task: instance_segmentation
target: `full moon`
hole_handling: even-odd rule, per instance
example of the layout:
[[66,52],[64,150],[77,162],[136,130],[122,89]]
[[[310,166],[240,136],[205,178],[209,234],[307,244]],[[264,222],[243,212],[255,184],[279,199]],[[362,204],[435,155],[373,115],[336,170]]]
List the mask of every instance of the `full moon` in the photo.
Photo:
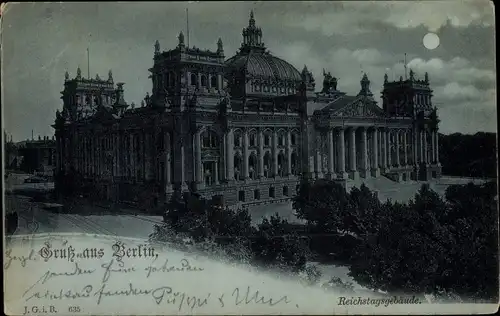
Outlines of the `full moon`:
[[434,33],[429,33],[425,35],[423,39],[423,43],[426,48],[430,50],[432,50],[438,47],[440,42],[438,35],[437,35]]

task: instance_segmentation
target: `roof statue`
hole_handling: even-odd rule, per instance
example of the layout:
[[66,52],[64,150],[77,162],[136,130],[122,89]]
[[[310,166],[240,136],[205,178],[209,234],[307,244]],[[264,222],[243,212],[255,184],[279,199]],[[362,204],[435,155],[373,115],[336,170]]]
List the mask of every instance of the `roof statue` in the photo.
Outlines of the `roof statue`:
[[224,51],[223,47],[223,43],[220,37],[217,42],[217,53],[222,53]]
[[414,77],[415,74],[411,68],[410,71],[410,79],[412,82],[415,78]]
[[329,93],[335,91],[337,91],[337,78],[332,76],[330,72],[326,73],[325,69],[323,69],[324,80],[323,81],[323,88],[322,93]]
[[156,40],[154,47],[154,54],[157,55],[160,53],[160,45],[158,40]]
[[66,81],[69,80],[69,74],[67,70],[65,73],[65,79]]
[[100,79],[99,75],[97,73],[95,79],[99,81]]
[[113,77],[112,70],[109,70],[108,75],[108,82],[113,82]]
[[81,70],[79,66],[77,69],[77,74],[76,79],[81,79]]
[[425,79],[424,77],[425,83],[429,83],[429,79],[428,72],[425,72]]
[[184,46],[184,35],[182,31],[179,34],[178,38],[179,44],[179,46]]
[[361,86],[361,89],[358,95],[371,96],[373,96],[372,92],[370,90],[370,82],[366,74],[365,72],[360,82]]
[[384,84],[387,83],[388,83],[388,76],[386,72],[384,75]]

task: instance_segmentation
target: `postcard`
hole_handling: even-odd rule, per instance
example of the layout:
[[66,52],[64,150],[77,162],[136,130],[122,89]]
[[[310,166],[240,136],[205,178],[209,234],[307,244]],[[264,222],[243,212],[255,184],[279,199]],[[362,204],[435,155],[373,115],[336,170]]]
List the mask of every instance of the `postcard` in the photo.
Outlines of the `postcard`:
[[3,170],[3,238],[4,312],[8,315],[264,315],[484,314],[499,311],[499,241],[495,27],[492,2],[482,0],[454,2],[333,1],[317,2],[172,2],[4,3],[1,7],[1,82]]

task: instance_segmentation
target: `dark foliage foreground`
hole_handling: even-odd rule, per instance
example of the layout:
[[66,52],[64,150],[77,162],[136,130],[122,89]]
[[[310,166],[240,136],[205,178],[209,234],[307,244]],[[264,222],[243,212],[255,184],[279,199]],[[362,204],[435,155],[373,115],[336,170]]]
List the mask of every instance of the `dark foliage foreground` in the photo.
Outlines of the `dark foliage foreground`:
[[389,292],[424,293],[457,298],[467,301],[498,301],[498,229],[497,188],[495,183],[459,185],[448,187],[445,200],[424,184],[413,200],[406,204],[389,202],[381,203],[373,192],[365,186],[346,192],[343,187],[333,182],[318,182],[314,184],[304,182],[298,195],[294,200],[294,206],[298,217],[307,220],[308,225],[325,234],[338,234],[350,241],[338,245],[337,257],[345,262],[350,268],[350,275],[359,283],[370,288]]
[[223,207],[215,200],[206,200],[198,196],[190,194],[185,194],[181,196],[174,196],[168,206],[164,218],[165,225],[155,227],[155,231],[150,237],[152,241],[169,242],[175,241],[176,237],[180,236],[184,237],[182,241],[177,238],[177,242],[186,242],[186,238],[196,244],[201,245],[198,249],[206,250],[212,254],[219,252],[223,256],[240,262],[255,263],[261,266],[277,268],[296,273],[304,270],[308,255],[308,249],[307,245],[288,222],[276,216],[264,220],[256,227],[251,226],[251,218],[246,210],[233,210]]
[[[268,267],[276,267],[293,273],[302,272],[312,284],[319,279],[321,273],[305,264],[313,255],[321,260],[331,259],[349,266],[351,277],[360,284],[372,289],[395,293],[418,294],[427,293],[443,298],[455,298],[464,301],[496,301],[498,297],[498,236],[497,189],[495,184],[449,186],[444,199],[426,185],[421,188],[413,200],[406,204],[388,201],[383,203],[365,185],[347,192],[342,186],[334,182],[320,181],[314,183],[304,182],[294,200],[293,206],[298,217],[307,221],[307,225],[300,230],[277,216],[266,219],[257,227],[251,227],[251,218],[247,211],[224,209],[215,200],[211,201],[192,195],[177,196],[172,199],[164,216],[165,225],[155,227],[154,233],[150,236],[153,241],[173,241],[178,236],[187,237],[203,249],[242,262],[248,262]],[[328,286],[338,290],[351,286],[333,279]]]

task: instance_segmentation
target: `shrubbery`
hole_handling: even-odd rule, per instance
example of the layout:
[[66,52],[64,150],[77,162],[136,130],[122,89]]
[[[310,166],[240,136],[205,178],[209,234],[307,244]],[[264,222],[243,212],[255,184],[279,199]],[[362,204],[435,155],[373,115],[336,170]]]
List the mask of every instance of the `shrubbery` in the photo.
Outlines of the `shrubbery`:
[[300,271],[304,268],[308,254],[308,243],[295,232],[293,226],[276,215],[264,220],[256,227],[251,226],[251,217],[245,209],[235,210],[222,207],[217,200],[207,200],[193,194],[185,194],[181,196],[174,196],[168,205],[164,217],[165,224],[156,226],[154,232],[150,235],[150,239],[155,242],[171,242],[185,244],[190,244],[197,250],[213,255],[228,258],[240,262],[250,262],[257,263],[262,266],[296,272]]
[[[331,258],[347,265],[350,270],[349,275],[358,283],[366,287],[391,293],[431,294],[439,298],[481,301],[495,301],[498,297],[498,233],[497,188],[493,182],[481,185],[449,186],[444,199],[424,184],[412,200],[407,203],[380,202],[376,195],[363,185],[348,192],[338,183],[331,181],[320,181],[313,183],[304,182],[292,204],[298,217],[307,221],[307,225],[301,231],[277,215],[263,221],[256,227],[252,227],[250,215],[244,210],[235,211],[221,207],[216,201],[209,201],[194,195],[175,196],[172,200],[164,216],[165,224],[156,228],[150,239],[158,241],[172,241],[183,244],[189,239],[194,248],[241,262],[247,262],[300,274],[307,284],[316,284],[322,275],[317,269],[306,265],[313,255],[322,260]],[[334,278],[323,287],[348,293],[353,291],[353,285]]]
[[319,233],[351,236],[352,243],[339,245],[342,250],[337,252],[343,261],[347,258],[350,274],[355,281],[370,288],[391,292],[426,293],[450,297],[457,296],[463,299],[494,301],[498,298],[498,235],[497,224],[498,216],[496,204],[497,194],[496,184],[488,183],[483,185],[449,186],[444,200],[426,185],[422,187],[413,200],[406,204],[387,202],[382,204],[366,186],[346,192],[341,185],[334,182],[321,181],[315,184],[304,183],[293,204],[299,217],[306,220]]

